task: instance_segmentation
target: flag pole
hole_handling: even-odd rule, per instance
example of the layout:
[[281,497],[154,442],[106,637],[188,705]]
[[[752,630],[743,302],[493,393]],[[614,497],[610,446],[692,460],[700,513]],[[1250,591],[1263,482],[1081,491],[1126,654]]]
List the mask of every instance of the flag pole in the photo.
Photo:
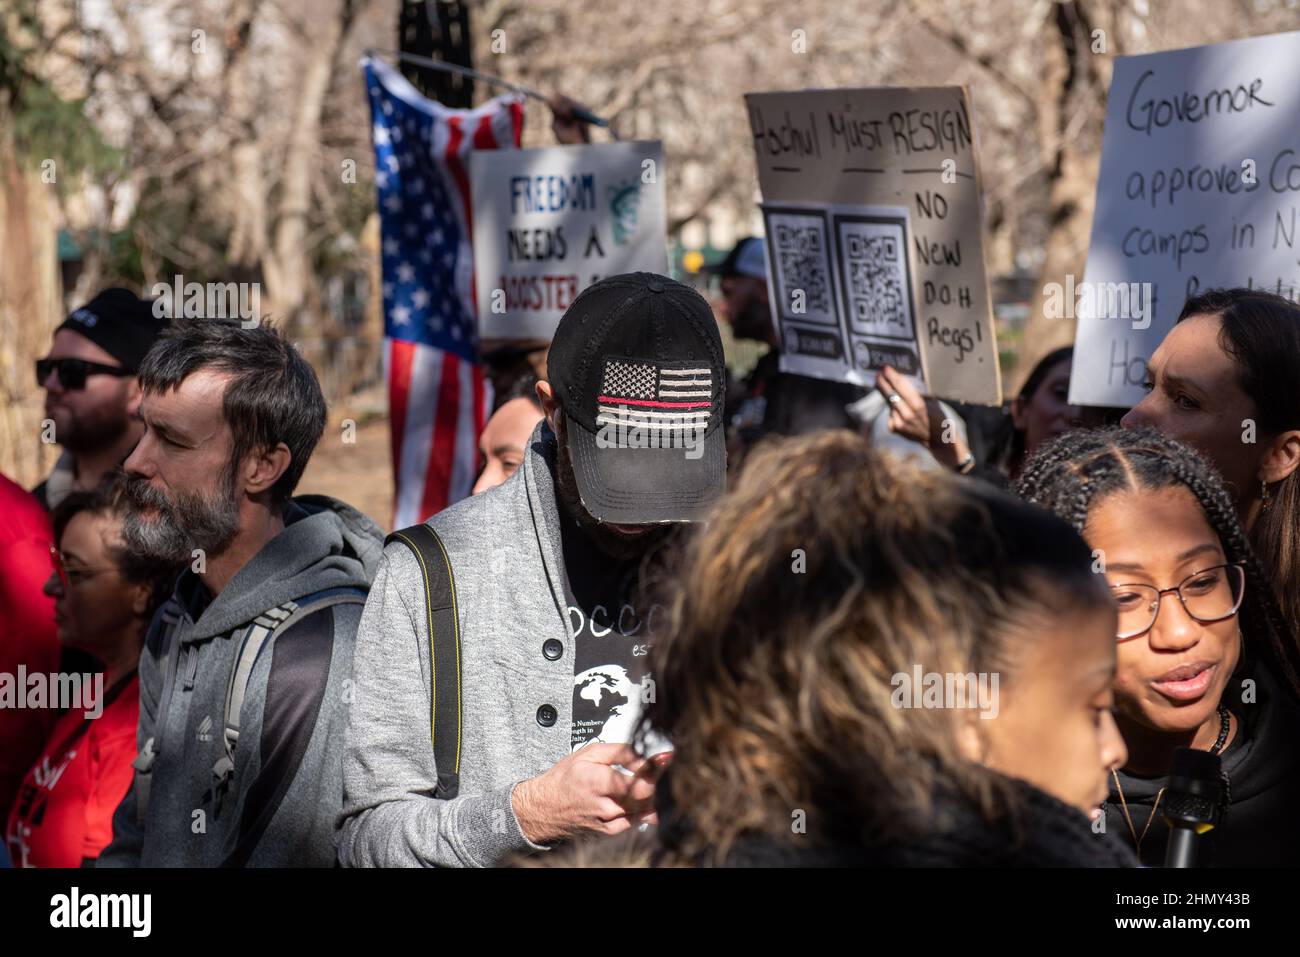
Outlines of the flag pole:
[[[498,77],[460,65],[400,51],[366,48],[365,55],[384,54],[417,65],[478,79],[490,85],[499,86],[550,105],[550,100],[539,92],[507,81]],[[571,112],[574,118],[591,125],[608,128],[609,121],[581,107],[574,105]]]

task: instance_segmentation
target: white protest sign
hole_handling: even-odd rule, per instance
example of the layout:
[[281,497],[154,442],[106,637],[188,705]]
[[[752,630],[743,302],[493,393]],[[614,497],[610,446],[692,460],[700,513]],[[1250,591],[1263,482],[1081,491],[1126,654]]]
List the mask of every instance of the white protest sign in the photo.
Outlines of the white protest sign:
[[983,258],[979,176],[966,90],[955,88],[877,88],[746,94],[757,159],[767,242],[769,295],[785,372],[873,385],[876,370],[887,364],[912,377],[933,396],[993,405],[1001,400],[996,344]]
[[1069,401],[1078,404],[1130,407],[1142,399],[1146,363],[1176,320],[1186,297],[1212,287],[1250,286],[1296,299],[1300,293],[1297,207],[1300,203],[1300,32],[1116,59],[1109,96],[1091,240],[1083,282],[1048,288],[1044,307],[1078,319]]
[[559,147],[529,150],[475,151],[471,156],[471,184],[476,291],[481,335],[484,339],[501,338],[549,339],[565,310],[582,290],[604,276],[634,271],[668,272],[662,143],[649,141]]

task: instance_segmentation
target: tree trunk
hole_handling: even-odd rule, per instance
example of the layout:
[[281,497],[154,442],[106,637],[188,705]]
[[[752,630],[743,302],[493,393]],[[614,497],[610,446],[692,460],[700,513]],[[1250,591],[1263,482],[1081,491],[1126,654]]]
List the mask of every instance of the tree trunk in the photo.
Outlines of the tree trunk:
[[[1075,318],[1047,318],[1044,309],[1046,283],[1064,283],[1068,273],[1081,280],[1088,250],[1100,151],[1079,149],[1078,113],[1082,97],[1090,95],[1090,87],[1103,82],[1097,72],[1098,57],[1090,50],[1091,24],[1082,2],[1055,3],[1045,30],[1049,42],[1045,51],[1046,66],[1039,109],[1040,124],[1039,139],[1048,151],[1043,163],[1049,178],[1049,229],[1043,264],[1016,362],[1005,378],[1005,396],[1013,396],[1039,359],[1052,350],[1074,342]],[[1101,117],[1086,118],[1088,123],[1099,127]]]
[[254,272],[261,266],[267,245],[267,199],[263,168],[263,155],[255,125],[258,97],[254,72],[256,64],[249,50],[253,19],[257,6],[249,0],[237,0],[230,11],[225,39],[227,56],[224,97],[224,120],[233,144],[230,153],[231,172],[230,231],[227,246],[227,258],[236,271],[242,273]]
[[[280,319],[301,334],[309,325],[305,311],[309,298],[308,284],[312,282],[312,250],[307,247],[307,220],[310,208],[313,175],[319,168],[321,115],[329,88],[337,47],[343,34],[342,21],[336,10],[324,18],[310,46],[311,53],[304,72],[281,178],[282,188],[275,231],[274,268],[266,269],[272,306]],[[319,295],[310,299],[319,302]]]
[[32,362],[48,352],[52,332],[63,316],[57,246],[59,215],[52,184],[43,183],[38,175],[24,169],[9,133],[11,127],[4,102],[0,102],[0,472],[28,488],[41,480],[56,458],[56,448],[41,441],[44,393],[35,384]]

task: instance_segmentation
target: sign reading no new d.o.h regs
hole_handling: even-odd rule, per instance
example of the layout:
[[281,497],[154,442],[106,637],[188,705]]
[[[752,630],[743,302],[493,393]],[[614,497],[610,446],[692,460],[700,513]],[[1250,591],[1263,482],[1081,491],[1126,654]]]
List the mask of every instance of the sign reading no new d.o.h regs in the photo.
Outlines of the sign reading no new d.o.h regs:
[[758,165],[768,254],[769,294],[785,372],[872,385],[876,371],[887,364],[908,375],[933,396],[992,405],[1001,400],[996,344],[983,257],[979,177],[968,98],[963,87],[947,88],[879,88],[750,94],[746,96]]
[[1079,320],[1069,398],[1072,403],[1125,407],[1141,400],[1147,361],[1175,322],[1187,297],[1212,287],[1249,286],[1300,300],[1300,32],[1116,59],[1109,95],[1090,247],[1083,282],[1064,281],[1060,306]]
[[481,338],[550,339],[563,313],[582,290],[605,276],[636,271],[667,273],[667,257],[662,144],[656,141],[568,146],[528,150],[476,151],[470,157],[476,292]]

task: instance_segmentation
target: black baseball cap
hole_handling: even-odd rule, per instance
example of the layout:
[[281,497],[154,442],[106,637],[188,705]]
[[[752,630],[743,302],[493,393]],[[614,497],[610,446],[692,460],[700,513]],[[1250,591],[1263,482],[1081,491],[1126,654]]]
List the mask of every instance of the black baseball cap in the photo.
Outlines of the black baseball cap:
[[548,379],[564,413],[566,439],[583,507],[597,520],[615,525],[698,521],[724,490],[726,461],[725,434],[721,426],[725,381],[723,350],[717,325],[708,303],[693,289],[666,277],[646,272],[607,277],[581,292],[559,322],[548,356]]
[[140,298],[126,288],[114,287],[102,291],[82,307],[73,311],[55,331],[70,330],[97,344],[121,363],[126,370],[137,371],[145,355],[166,327],[169,319],[159,314],[155,300]]

